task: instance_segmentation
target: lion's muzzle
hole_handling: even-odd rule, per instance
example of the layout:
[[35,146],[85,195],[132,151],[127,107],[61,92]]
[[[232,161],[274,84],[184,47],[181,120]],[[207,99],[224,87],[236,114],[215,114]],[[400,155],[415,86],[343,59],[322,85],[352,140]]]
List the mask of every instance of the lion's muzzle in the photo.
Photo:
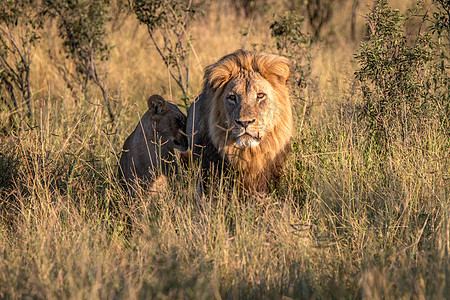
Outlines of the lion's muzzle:
[[259,132],[255,134],[250,133],[246,130],[241,129],[240,133],[238,134],[236,139],[236,143],[239,148],[250,148],[258,146],[261,140],[261,138]]
[[256,119],[252,118],[254,119],[248,120],[235,120],[236,124],[239,126],[243,127],[244,129],[248,129],[246,128],[251,124],[255,123]]

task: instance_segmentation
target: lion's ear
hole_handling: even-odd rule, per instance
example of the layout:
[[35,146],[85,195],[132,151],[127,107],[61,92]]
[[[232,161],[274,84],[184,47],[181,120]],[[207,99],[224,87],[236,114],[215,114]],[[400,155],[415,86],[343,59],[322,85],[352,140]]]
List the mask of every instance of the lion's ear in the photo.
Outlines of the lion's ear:
[[167,110],[166,105],[166,101],[162,96],[158,95],[155,94],[155,95],[150,96],[147,102],[148,102],[148,106],[149,110],[152,115],[157,115],[162,113]]
[[231,72],[230,71],[227,67],[222,64],[217,64],[217,63],[207,67],[205,70],[204,82],[205,86],[208,86],[214,89],[216,89],[228,82],[231,76]]
[[283,85],[286,85],[290,74],[289,62],[287,58],[281,57],[277,57],[277,58],[270,67],[267,68],[266,71],[272,73],[276,78],[279,83]]
[[290,74],[290,67],[289,60],[285,57],[274,55],[264,55],[258,62],[258,68],[260,73],[268,80],[272,82],[275,82],[282,85],[286,85]]
[[277,63],[273,70],[276,75],[277,76],[280,83],[284,85],[286,85],[290,74],[290,70],[288,62],[283,60],[283,62]]

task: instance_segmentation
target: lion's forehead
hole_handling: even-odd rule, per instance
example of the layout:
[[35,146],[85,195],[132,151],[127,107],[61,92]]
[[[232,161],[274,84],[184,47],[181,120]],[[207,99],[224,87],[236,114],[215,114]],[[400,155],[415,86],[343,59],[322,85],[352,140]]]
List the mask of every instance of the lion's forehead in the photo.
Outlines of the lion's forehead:
[[[276,110],[277,94],[273,86],[264,78],[260,75],[256,74],[247,78],[242,78],[238,77],[230,81],[229,85],[225,90],[225,96],[230,93],[235,93],[240,97],[239,109],[233,109],[230,117],[237,118],[243,117],[243,113],[246,115],[260,116],[262,122],[265,117],[270,111],[270,117],[272,117],[272,113]],[[264,106],[257,103],[257,93],[263,93],[268,96],[264,99]]]
[[228,85],[228,89],[232,91],[236,92],[242,95],[251,95],[255,94],[259,92],[266,92],[266,93],[270,92],[274,89],[267,80],[263,76],[258,73],[252,72],[240,76],[237,76],[231,80]]

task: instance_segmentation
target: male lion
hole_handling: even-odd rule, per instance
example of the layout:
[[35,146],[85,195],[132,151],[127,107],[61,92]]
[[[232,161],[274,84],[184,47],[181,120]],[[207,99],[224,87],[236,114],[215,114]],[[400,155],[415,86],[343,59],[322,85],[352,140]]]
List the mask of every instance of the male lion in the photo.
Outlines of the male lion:
[[176,148],[182,151],[186,151],[187,147],[187,138],[185,133],[186,117],[174,104],[167,102],[161,95],[152,95],[148,100],[148,110],[142,118],[133,133],[125,141],[119,167],[119,179],[121,183],[125,188],[131,184],[139,180],[149,184],[156,180],[162,181],[173,172],[174,166],[174,149]]
[[204,76],[203,89],[197,100],[189,107],[186,132],[190,140],[194,158],[201,159],[204,171],[212,167],[217,172],[223,162],[232,169],[237,170],[244,188],[258,192],[265,193],[269,191],[272,183],[276,184],[279,178],[287,156],[291,149],[290,142],[292,134],[293,121],[289,96],[288,78],[289,74],[289,61],[285,58],[280,56],[242,50],[237,51],[222,58],[217,62],[207,67]]

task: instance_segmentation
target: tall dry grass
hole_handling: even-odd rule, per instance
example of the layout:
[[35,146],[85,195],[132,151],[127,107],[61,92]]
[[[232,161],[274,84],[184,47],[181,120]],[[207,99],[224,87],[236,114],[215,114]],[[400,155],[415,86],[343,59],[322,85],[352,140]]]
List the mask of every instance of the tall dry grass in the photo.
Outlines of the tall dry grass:
[[[53,25],[47,27],[33,60],[33,103],[36,113],[34,122],[8,132],[8,111],[0,112],[1,137],[0,178],[0,298],[158,298],[225,299],[384,298],[446,298],[450,291],[449,140],[431,126],[414,137],[414,148],[399,141],[393,145],[392,155],[387,159],[369,151],[364,142],[364,130],[358,118],[358,108],[362,100],[353,73],[357,66],[353,56],[359,44],[349,42],[347,1],[337,9],[325,32],[326,38],[313,45],[311,83],[305,93],[306,104],[293,100],[297,112],[292,154],[280,190],[266,198],[251,197],[225,180],[204,199],[196,200],[195,170],[184,170],[169,182],[172,188],[157,194],[143,190],[132,199],[120,188],[116,179],[117,159],[123,142],[146,109],[145,98],[157,92],[177,103],[181,95],[151,43],[145,30],[132,15],[124,17],[122,26],[111,30],[112,58],[103,65],[109,91],[116,100],[114,108],[119,113],[116,124],[111,125],[101,105],[101,94],[92,86],[89,91],[90,99],[83,99],[69,91],[54,64],[64,61]],[[198,60],[192,55],[190,63],[193,96],[200,91],[203,68],[222,56],[246,45],[273,43],[268,28],[270,16],[256,16],[251,20],[237,13],[230,2],[212,2],[194,23],[190,31]],[[358,20],[360,37],[365,33],[361,16]],[[250,36],[242,36],[240,31],[251,25]],[[403,10],[405,1],[391,1]],[[368,10],[362,3],[361,14]]]

